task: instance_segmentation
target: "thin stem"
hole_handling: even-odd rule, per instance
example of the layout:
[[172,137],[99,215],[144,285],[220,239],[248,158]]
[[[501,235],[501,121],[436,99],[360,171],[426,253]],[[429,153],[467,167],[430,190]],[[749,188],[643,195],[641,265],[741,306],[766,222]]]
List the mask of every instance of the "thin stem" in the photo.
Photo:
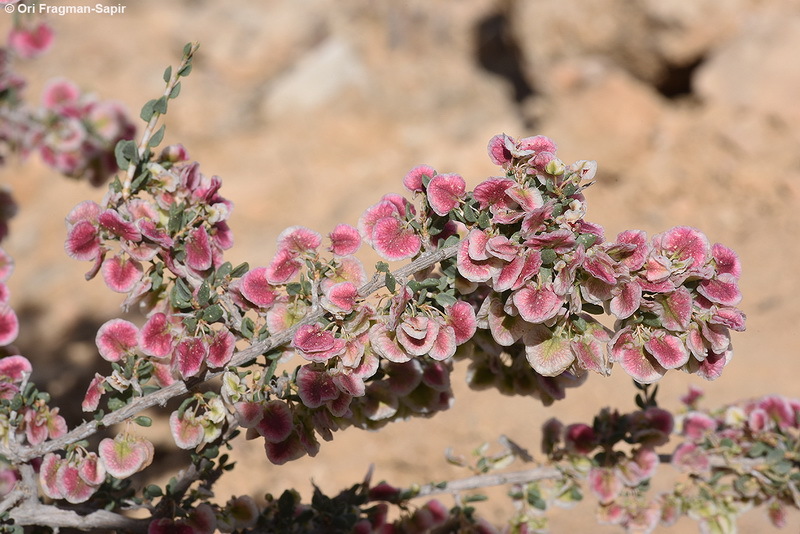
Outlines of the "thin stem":
[[552,467],[540,467],[531,469],[506,473],[489,473],[452,481],[440,484],[429,484],[422,486],[417,490],[413,489],[408,491],[413,494],[414,498],[445,494],[457,494],[464,491],[513,484],[522,484],[539,480],[560,478],[564,476],[564,472]]
[[[191,61],[194,54],[199,47],[199,43],[192,43],[188,52],[184,56],[180,65],[172,73],[170,79],[167,83],[162,97],[168,100],[173,90],[179,81],[181,77],[180,73]],[[148,148],[149,141],[154,133],[159,120],[162,114],[156,111],[148,122],[137,148],[139,160],[143,160],[145,154]],[[127,169],[127,173],[123,182],[122,193],[123,198],[128,198],[130,194],[131,184],[133,180],[137,166],[131,162]]]

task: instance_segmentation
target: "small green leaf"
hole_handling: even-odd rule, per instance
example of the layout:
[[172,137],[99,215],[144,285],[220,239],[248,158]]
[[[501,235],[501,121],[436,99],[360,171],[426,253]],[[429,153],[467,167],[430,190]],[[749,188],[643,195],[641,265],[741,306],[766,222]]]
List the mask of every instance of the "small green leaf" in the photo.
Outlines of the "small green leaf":
[[198,321],[197,317],[193,316],[189,316],[184,318],[183,322],[186,328],[189,335],[194,335],[196,331],[197,327]]
[[165,126],[164,124],[153,134],[148,142],[148,146],[155,147],[159,145],[162,141],[164,136],[165,130]]
[[240,330],[242,335],[246,338],[251,339],[254,334],[255,323],[249,317],[245,317],[242,321]]
[[143,490],[143,494],[145,498],[151,499],[163,496],[162,490],[158,485],[153,484],[146,486]]
[[144,122],[149,122],[155,113],[155,108],[156,100],[151,98],[142,108],[140,113],[140,117]]
[[249,271],[249,264],[246,262],[239,264],[231,273],[230,276],[233,278],[238,278],[242,276]]
[[387,272],[385,275],[385,284],[387,288],[390,292],[394,293],[396,289],[396,280],[392,274]]
[[232,270],[232,264],[229,262],[224,262],[216,271],[214,277],[215,284],[219,285],[221,283],[231,274]]
[[178,71],[178,75],[182,77],[186,77],[187,76],[191,73],[192,69],[192,67],[191,63],[188,63]]
[[203,320],[209,323],[213,323],[219,320],[223,315],[223,309],[219,304],[215,304],[205,309],[203,313]]
[[170,92],[169,97],[170,99],[174,99],[178,97],[180,95],[181,89],[181,84],[179,81],[172,89]]
[[125,402],[117,398],[113,397],[108,399],[107,405],[109,410],[113,412],[122,408],[125,406]]
[[454,296],[447,293],[437,293],[435,297],[436,302],[440,305],[444,307],[450,306],[456,303],[457,299]]
[[183,54],[184,56],[188,56],[192,51],[192,44],[193,43],[189,42],[187,43],[186,43],[183,49]]
[[166,84],[170,81],[172,74],[172,66],[168,66],[165,70],[163,75],[163,79]]
[[197,295],[197,301],[199,305],[204,306],[209,302],[210,296],[210,288],[208,282],[203,282],[198,290]]
[[152,420],[150,417],[144,416],[139,416],[134,419],[135,423],[140,426],[145,427],[150,427],[152,424]]
[[385,262],[380,261],[382,262],[377,262],[375,266],[376,271],[386,273],[390,272],[389,271],[389,265]]
[[131,184],[131,189],[134,193],[144,189],[150,176],[151,176],[149,171],[144,171],[134,178]]
[[153,106],[154,111],[161,114],[167,114],[167,98],[163,96],[156,100]]

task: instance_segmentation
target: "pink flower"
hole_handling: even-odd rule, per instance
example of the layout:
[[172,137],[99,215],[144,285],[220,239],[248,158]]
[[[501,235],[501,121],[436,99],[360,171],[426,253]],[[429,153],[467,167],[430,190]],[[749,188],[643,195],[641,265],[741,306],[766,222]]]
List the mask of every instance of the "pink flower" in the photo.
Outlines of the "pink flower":
[[559,375],[569,367],[575,359],[570,344],[570,340],[554,333],[551,329],[541,324],[535,324],[522,336],[525,347],[526,358],[534,370],[545,377],[551,377]]
[[174,340],[172,333],[172,326],[166,315],[162,313],[156,313],[151,316],[143,326],[140,332],[140,336],[139,345],[144,353],[158,358],[162,358],[171,354],[173,346]]
[[153,445],[148,440],[123,433],[117,435],[114,439],[108,438],[103,439],[98,446],[98,453],[107,472],[115,478],[124,479],[145,468],[152,462],[154,451]]
[[639,383],[648,384],[658,381],[666,372],[660,363],[647,354],[637,340],[629,326],[619,330],[609,343],[609,351],[612,361],[618,362],[629,375]]
[[431,167],[427,165],[419,165],[410,170],[403,179],[404,186],[411,192],[422,192],[425,188],[425,177],[430,181],[436,174],[436,171]]
[[459,174],[439,174],[429,181],[427,188],[427,192],[428,202],[435,213],[441,216],[445,216],[456,207],[465,194],[466,186],[464,179]]
[[201,369],[209,352],[208,346],[202,338],[198,337],[186,337],[179,342],[175,350],[175,365],[184,379],[198,375]]
[[265,403],[261,409],[261,417],[255,427],[258,432],[267,442],[276,443],[284,442],[290,436],[294,428],[294,423],[292,411],[288,404],[279,400],[272,400]]
[[308,253],[314,253],[321,243],[321,238],[320,234],[302,226],[294,226],[286,229],[278,236],[278,250],[287,250],[294,255],[300,255]]
[[385,217],[375,222],[372,233],[371,240],[374,248],[378,254],[385,259],[392,261],[397,261],[413,257],[420,251],[422,242],[420,238],[411,227],[406,225],[399,219],[395,217]]
[[593,467],[590,471],[588,477],[589,489],[597,498],[601,504],[609,504],[617,498],[624,488],[623,484],[616,472],[617,469]]
[[13,28],[9,33],[9,47],[15,51],[21,58],[32,58],[43,53],[50,48],[54,39],[54,32],[50,26],[44,23],[41,23],[32,29],[18,28]]
[[334,313],[350,313],[355,308],[356,302],[359,297],[358,292],[358,288],[351,282],[343,282],[330,286],[325,292],[320,305],[327,310]]
[[0,346],[4,346],[10,344],[17,338],[19,331],[19,322],[15,311],[6,303],[0,303]]
[[126,293],[132,290],[136,284],[141,280],[143,272],[142,265],[137,261],[130,258],[125,255],[116,255],[104,262],[102,266],[102,272],[105,283],[111,290],[121,293]]
[[275,289],[270,283],[267,278],[268,270],[266,267],[258,267],[247,272],[241,279],[239,283],[238,288],[244,298],[254,305],[263,309],[267,309],[271,307],[275,301],[276,297]]
[[331,242],[329,249],[334,255],[341,256],[348,256],[356,253],[360,247],[361,243],[361,238],[357,228],[346,224],[338,224],[328,236]]
[[324,362],[344,352],[345,348],[345,344],[344,340],[335,337],[330,331],[324,330],[317,324],[311,325],[304,325],[299,328],[295,334],[292,345],[308,360],[314,362]]
[[97,333],[95,341],[101,356],[108,361],[114,362],[118,361],[124,356],[132,354],[138,345],[139,329],[131,322],[121,319],[112,319],[101,326]]

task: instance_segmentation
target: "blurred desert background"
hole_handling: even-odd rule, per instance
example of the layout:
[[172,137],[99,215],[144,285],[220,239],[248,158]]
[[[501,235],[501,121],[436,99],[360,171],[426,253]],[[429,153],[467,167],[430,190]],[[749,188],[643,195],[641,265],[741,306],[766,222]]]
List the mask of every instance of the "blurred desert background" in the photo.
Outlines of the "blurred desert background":
[[[486,156],[486,142],[501,131],[518,138],[542,133],[556,140],[562,160],[593,159],[600,165],[596,184],[588,190],[589,220],[605,225],[607,237],[633,227],[654,234],[676,225],[692,225],[740,253],[747,332],[734,335],[735,358],[716,383],[672,372],[661,382],[660,404],[674,409],[690,383],[705,389],[707,407],[770,393],[800,395],[800,347],[796,298],[800,298],[800,9],[797,0],[408,0],[273,0],[258,2],[124,0],[125,14],[49,16],[57,41],[51,53],[17,67],[31,79],[27,97],[36,100],[46,79],[64,75],[103,98],[121,99],[135,117],[144,102],[162,93],[162,69],[177,62],[184,42],[199,40],[202,46],[179,99],[170,104],[165,142],[182,142],[205,173],[223,177],[222,193],[236,205],[230,222],[237,242],[227,259],[265,266],[274,251],[276,234],[289,225],[305,225],[325,235],[339,222],[355,224],[362,210],[388,192],[403,193],[401,179],[411,167],[425,162],[441,172],[459,172],[471,186],[497,172]],[[619,368],[609,380],[596,376],[548,409],[533,399],[504,397],[491,391],[476,393],[464,386],[462,366],[455,373],[456,404],[438,417],[393,424],[376,434],[350,429],[323,444],[319,455],[276,468],[267,463],[260,440],[234,444],[239,467],[216,487],[219,501],[243,492],[258,496],[295,486],[310,499],[310,480],[332,493],[362,479],[372,463],[376,477],[400,486],[463,477],[469,474],[445,463],[443,452],[448,445],[463,454],[504,434],[538,455],[540,424],[553,415],[567,422],[589,421],[602,405],[633,409],[634,387]],[[106,366],[93,347],[96,327],[119,314],[120,297],[106,290],[101,280],[83,281],[88,264],[71,261],[63,251],[64,215],[82,199],[100,200],[104,191],[57,177],[35,157],[0,168],[0,181],[11,186],[21,207],[4,247],[17,261],[10,283],[13,305],[22,319],[19,348],[35,362],[34,381],[49,388],[73,425],[93,366]],[[554,510],[552,532],[618,532],[618,528],[596,526],[591,496],[575,510]],[[763,512],[751,511],[740,521],[740,533],[766,530]],[[497,522],[509,512],[509,502],[501,495],[480,509]],[[174,467],[163,427],[151,429],[164,466]],[[694,522],[684,521],[660,532],[694,532]],[[788,531],[797,532],[800,514],[793,514]],[[5,33],[11,18],[2,13],[0,27]]]

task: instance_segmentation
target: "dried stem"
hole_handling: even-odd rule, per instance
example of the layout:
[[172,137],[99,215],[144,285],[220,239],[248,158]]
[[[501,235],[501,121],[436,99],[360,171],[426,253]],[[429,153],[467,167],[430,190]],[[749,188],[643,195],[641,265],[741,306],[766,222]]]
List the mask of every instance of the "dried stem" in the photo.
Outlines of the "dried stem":
[[417,490],[408,490],[413,493],[415,498],[446,494],[457,494],[464,491],[513,484],[523,484],[539,480],[560,478],[564,476],[564,472],[552,467],[540,467],[526,470],[504,473],[487,473],[439,484],[429,484],[422,486]]

